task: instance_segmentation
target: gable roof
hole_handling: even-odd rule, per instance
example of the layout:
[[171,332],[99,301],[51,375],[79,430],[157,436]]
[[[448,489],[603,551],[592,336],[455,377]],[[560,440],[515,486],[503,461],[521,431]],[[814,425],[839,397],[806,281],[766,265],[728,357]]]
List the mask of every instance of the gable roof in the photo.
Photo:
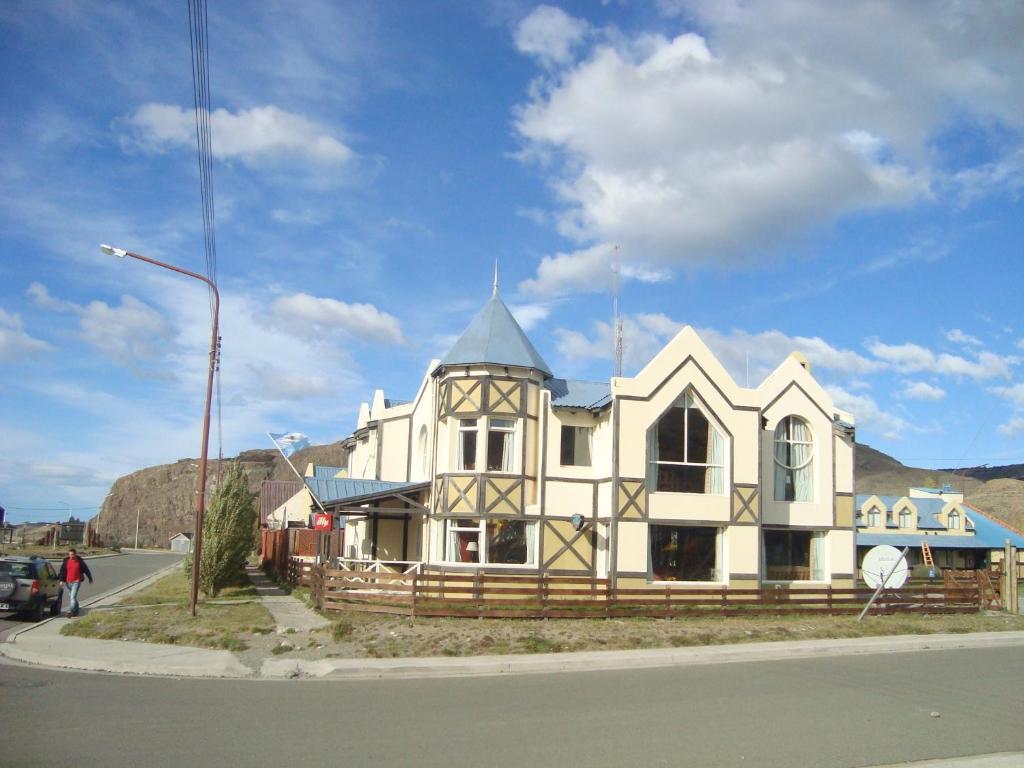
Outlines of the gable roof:
[[338,467],[319,465],[314,465],[313,467],[314,477],[322,479],[331,479],[336,477],[338,473],[342,471],[342,467]]
[[442,359],[438,369],[445,366],[477,364],[507,365],[535,369],[548,378],[552,376],[550,368],[534,347],[508,308],[496,292],[476,316],[446,355]]

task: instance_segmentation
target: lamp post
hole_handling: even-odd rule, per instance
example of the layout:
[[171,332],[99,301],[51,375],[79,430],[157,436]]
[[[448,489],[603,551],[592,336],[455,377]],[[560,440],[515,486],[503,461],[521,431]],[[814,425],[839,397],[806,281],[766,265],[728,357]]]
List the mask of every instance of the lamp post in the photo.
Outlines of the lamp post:
[[219,311],[219,293],[214,282],[206,276],[165,263],[134,252],[104,244],[99,247],[103,252],[120,258],[129,257],[191,277],[206,283],[212,292],[214,299],[208,373],[202,432],[198,487],[198,496],[195,525],[190,606],[191,615],[195,617],[197,604],[205,503],[212,391],[217,358]]

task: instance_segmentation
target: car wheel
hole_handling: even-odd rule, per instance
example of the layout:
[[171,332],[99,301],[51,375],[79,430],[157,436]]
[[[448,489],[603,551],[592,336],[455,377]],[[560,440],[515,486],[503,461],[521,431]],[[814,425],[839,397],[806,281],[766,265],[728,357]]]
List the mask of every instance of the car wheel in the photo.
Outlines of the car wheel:
[[42,621],[45,616],[45,612],[46,606],[45,599],[40,599],[30,611],[30,617],[31,621],[36,622]]

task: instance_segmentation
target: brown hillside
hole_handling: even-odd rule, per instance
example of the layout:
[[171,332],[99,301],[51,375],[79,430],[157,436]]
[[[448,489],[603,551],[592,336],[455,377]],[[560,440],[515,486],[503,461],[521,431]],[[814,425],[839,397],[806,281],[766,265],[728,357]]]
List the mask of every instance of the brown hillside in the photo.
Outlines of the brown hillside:
[[[134,546],[137,519],[139,547],[166,548],[170,537],[179,532],[192,532],[194,527],[195,493],[198,483],[198,459],[183,459],[174,463],[143,469],[115,481],[94,522],[104,543],[109,546]],[[242,467],[252,490],[257,493],[264,479],[295,480],[295,475],[278,452],[272,449],[242,451],[237,457],[224,460],[224,470],[237,461]],[[345,463],[345,453],[339,442],[330,445],[314,446],[296,453],[291,460],[301,474],[309,462],[339,466]],[[218,461],[209,462],[208,477],[208,494],[217,487]]]

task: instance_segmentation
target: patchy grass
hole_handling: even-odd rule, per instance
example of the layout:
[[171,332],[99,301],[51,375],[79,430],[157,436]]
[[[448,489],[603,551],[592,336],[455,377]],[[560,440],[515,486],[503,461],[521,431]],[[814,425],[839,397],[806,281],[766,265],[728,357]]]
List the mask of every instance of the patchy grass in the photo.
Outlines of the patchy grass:
[[855,616],[712,617],[707,616],[660,619],[639,618],[617,619],[552,619],[548,620],[425,618],[410,618],[343,611],[331,626],[322,631],[320,644],[296,651],[301,658],[464,656],[499,654],[554,653],[572,651],[683,647],[738,643],[827,638],[847,638],[888,635],[1024,630],[1024,617],[1001,614],[877,616],[858,623]]
[[[154,605],[168,603],[178,603],[187,604],[190,599],[191,580],[182,572],[176,572],[159,580],[142,591],[128,596],[122,601],[122,605]],[[214,600],[224,600],[257,598],[256,590],[244,573],[240,573],[236,581],[222,589]],[[200,604],[208,601],[200,592]]]
[[[242,652],[250,648],[254,639],[263,639],[274,631],[274,619],[259,602],[223,604],[200,600],[196,617],[192,617],[188,608],[190,582],[180,573],[174,573],[158,581],[145,590],[126,599],[123,607],[92,611],[62,628],[62,635],[103,639],[128,640],[202,647]],[[218,599],[240,599],[252,594],[254,590],[242,574],[242,580],[223,591]]]

